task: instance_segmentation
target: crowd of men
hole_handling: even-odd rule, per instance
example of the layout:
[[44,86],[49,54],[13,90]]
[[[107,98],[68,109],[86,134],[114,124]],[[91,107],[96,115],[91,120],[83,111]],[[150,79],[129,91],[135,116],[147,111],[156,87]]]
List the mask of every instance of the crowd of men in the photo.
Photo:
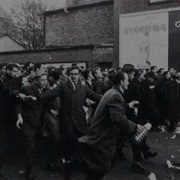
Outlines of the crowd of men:
[[[133,156],[132,170],[148,174],[148,170],[141,164],[141,160],[152,158],[159,154],[151,150],[151,148],[146,142],[147,128],[143,125],[150,122],[152,129],[158,131],[167,131],[178,133],[178,126],[180,102],[180,74],[173,68],[165,72],[163,68],[158,69],[156,66],[136,69],[132,64],[127,64],[120,68],[103,68],[97,67],[93,69],[86,69],[83,67],[78,67],[76,63],[67,69],[62,66],[58,68],[52,67],[46,67],[40,63],[33,63],[29,62],[22,66],[18,64],[2,64],[0,68],[0,94],[1,98],[0,109],[0,127],[1,131],[0,142],[0,168],[3,164],[3,155],[14,143],[18,143],[22,150],[24,156],[25,174],[27,180],[32,180],[37,178],[33,172],[33,164],[37,154],[38,145],[42,140],[42,136],[46,141],[43,142],[48,144],[50,157],[48,163],[48,169],[55,168],[57,160],[61,158],[62,162],[66,164],[65,179],[70,179],[74,170],[78,168],[87,174],[86,180],[95,180],[102,179],[111,169],[116,160],[121,159],[126,159],[123,148],[127,140],[131,145]],[[0,179],[5,179],[1,174]],[[142,137],[138,140],[137,141],[137,137]]]

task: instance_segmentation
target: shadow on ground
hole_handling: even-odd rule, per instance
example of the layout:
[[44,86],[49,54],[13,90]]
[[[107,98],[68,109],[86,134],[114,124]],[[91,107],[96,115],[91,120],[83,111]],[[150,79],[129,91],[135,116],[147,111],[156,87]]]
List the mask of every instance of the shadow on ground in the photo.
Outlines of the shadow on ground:
[[[177,135],[175,139],[171,139],[173,136],[173,134],[169,133],[150,132],[150,133],[147,139],[147,143],[155,150],[159,153],[157,157],[148,160],[143,162],[143,165],[156,175],[157,180],[180,180],[180,170],[170,169],[166,166],[166,161],[169,160],[172,162],[180,162],[180,135]],[[104,180],[148,180],[148,175],[134,173],[131,171],[132,157],[131,147],[125,147],[124,151],[129,160],[125,161],[118,161],[115,165],[111,172],[105,176]],[[22,164],[19,158],[14,161],[6,163],[3,167],[3,174],[5,174],[12,180],[24,179],[23,168]],[[45,171],[43,163],[39,163],[41,164],[35,165],[34,171],[38,176],[38,180],[63,180],[63,166],[61,172],[56,173],[52,173]],[[73,176],[72,180],[83,180],[85,176],[83,174],[76,172]],[[22,173],[17,173],[20,171]]]

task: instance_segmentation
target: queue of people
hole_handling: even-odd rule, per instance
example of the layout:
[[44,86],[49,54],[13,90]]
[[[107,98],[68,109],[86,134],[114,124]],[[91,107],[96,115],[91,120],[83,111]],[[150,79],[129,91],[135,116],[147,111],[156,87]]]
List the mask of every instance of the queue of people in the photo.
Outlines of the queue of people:
[[[37,155],[38,144],[42,143],[42,137],[45,138],[49,148],[50,156],[48,164],[48,168],[54,168],[58,159],[62,159],[62,163],[66,164],[65,179],[69,180],[74,170],[79,169],[83,171],[87,174],[86,180],[94,180],[102,179],[112,168],[116,160],[126,159],[123,149],[127,141],[131,144],[133,156],[132,170],[142,173],[148,173],[148,171],[140,162],[159,155],[146,143],[146,138],[148,131],[147,127],[152,126],[152,130],[161,131],[168,131],[178,133],[178,127],[180,99],[180,74],[172,68],[167,72],[162,68],[158,69],[155,65],[147,68],[136,69],[132,64],[127,64],[120,68],[102,68],[86,69],[83,67],[78,67],[76,63],[67,69],[62,66],[58,68],[52,67],[46,67],[39,63],[36,64],[29,62],[22,67],[18,64],[2,64],[0,71],[0,94],[1,98],[0,113],[1,133],[0,144],[0,168],[3,164],[2,157],[5,152],[14,143],[21,147],[23,154],[25,173],[27,180],[32,180],[37,178],[33,172],[33,163]],[[2,174],[0,179],[4,179]]]

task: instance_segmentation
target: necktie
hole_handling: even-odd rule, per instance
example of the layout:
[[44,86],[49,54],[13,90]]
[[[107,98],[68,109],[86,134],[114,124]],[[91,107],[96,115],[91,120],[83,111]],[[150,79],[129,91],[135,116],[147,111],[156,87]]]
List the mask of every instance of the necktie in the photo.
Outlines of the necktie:
[[76,91],[77,88],[77,82],[74,82],[74,87]]

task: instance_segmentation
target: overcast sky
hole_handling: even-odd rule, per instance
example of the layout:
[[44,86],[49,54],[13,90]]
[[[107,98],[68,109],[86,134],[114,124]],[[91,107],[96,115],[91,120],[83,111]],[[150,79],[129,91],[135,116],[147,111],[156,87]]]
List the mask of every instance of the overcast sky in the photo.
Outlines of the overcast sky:
[[[42,2],[47,3],[48,6],[53,6],[57,9],[65,7],[66,4],[66,0],[41,0]],[[5,9],[8,13],[10,9],[10,7],[14,4],[12,3],[16,0],[0,0],[0,6],[4,8],[4,11]],[[33,1],[37,1],[35,0],[30,0]],[[19,0],[17,1],[21,1],[23,0]]]

